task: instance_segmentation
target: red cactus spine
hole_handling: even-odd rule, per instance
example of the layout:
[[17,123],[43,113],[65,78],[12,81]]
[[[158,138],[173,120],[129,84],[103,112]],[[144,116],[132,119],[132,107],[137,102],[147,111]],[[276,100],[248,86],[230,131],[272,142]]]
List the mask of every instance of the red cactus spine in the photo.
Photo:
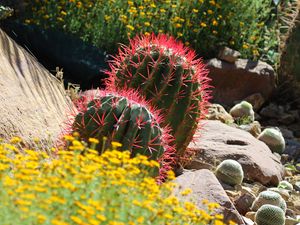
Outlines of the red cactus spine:
[[119,53],[110,63],[110,71],[107,72],[108,76],[106,80],[107,88],[111,90],[130,89],[137,89],[151,104],[160,109],[165,117],[162,126],[170,126],[173,136],[174,134],[177,155],[181,157],[185,155],[188,144],[190,143],[197,128],[199,120],[203,117],[209,98],[207,70],[201,60],[196,58],[195,52],[183,46],[183,44],[166,35],[161,35],[155,36],[154,34],[150,36],[137,37],[130,41],[129,47],[123,46],[119,49]]
[[121,150],[130,150],[133,156],[139,153],[147,156],[151,159],[158,160],[161,165],[161,171],[169,170],[174,163],[174,149],[170,144],[172,137],[169,133],[168,128],[161,128],[159,124],[162,118],[155,109],[148,107],[146,102],[133,91],[114,92],[110,91],[91,90],[82,95],[76,103],[78,113],[70,123],[71,131],[79,133],[81,138],[86,142],[91,137],[96,138],[100,141],[99,148],[99,152],[101,149],[103,137],[107,138],[106,144],[114,141],[122,144]]

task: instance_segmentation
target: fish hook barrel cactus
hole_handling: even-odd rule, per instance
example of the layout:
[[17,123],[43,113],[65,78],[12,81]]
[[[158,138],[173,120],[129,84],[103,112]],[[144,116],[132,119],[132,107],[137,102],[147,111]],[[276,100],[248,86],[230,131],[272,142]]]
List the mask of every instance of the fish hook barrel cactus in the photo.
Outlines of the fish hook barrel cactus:
[[204,116],[209,97],[208,84],[209,80],[205,66],[200,59],[196,59],[196,55],[194,51],[186,47],[172,37],[165,35],[159,35],[157,36],[153,35],[137,37],[131,40],[129,46],[123,46],[119,48],[119,52],[110,63],[110,71],[107,71],[108,77],[105,81],[107,88],[111,90],[117,89],[137,89],[139,93],[145,97],[151,104],[161,110],[164,116],[164,120],[162,126],[170,126],[172,135],[174,136],[177,156],[183,156],[189,143],[192,140],[198,125],[199,120]]
[[[166,171],[170,170],[174,162],[173,158],[175,150],[170,144],[173,138],[170,134],[167,127],[161,128],[159,124],[162,118],[159,112],[147,104],[147,102],[140,97],[133,91],[116,92],[95,90],[91,90],[84,93],[75,103],[78,110],[78,114],[74,115],[74,119],[69,122],[70,132],[78,132],[81,138],[86,142],[91,138],[95,138],[99,140],[97,150],[101,152],[106,143],[117,142],[122,143],[121,150],[130,150],[132,157],[138,154],[146,155],[150,159],[157,160],[161,165],[161,170]],[[106,137],[106,142],[104,142]]]

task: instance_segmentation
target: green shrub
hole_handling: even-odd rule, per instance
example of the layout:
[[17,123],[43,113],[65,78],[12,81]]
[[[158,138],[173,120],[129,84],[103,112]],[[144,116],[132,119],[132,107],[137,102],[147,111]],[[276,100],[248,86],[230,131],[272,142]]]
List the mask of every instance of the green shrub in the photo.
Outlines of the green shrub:
[[256,59],[262,58],[273,63],[276,61],[277,57],[276,53],[278,44],[276,34],[277,25],[274,12],[275,8],[272,1],[266,0],[250,1],[252,0],[193,0],[189,1],[175,0],[130,0],[126,1],[122,0],[105,0],[85,1],[71,0],[59,1],[53,0],[41,1],[27,0],[27,12],[23,18],[26,23],[31,23],[40,24],[45,27],[59,27],[64,30],[78,35],[85,40],[91,42],[95,45],[112,53],[117,49],[116,43],[122,43],[127,44],[128,41],[127,36],[132,37],[137,34],[164,33],[177,37],[187,45],[191,45],[197,52],[206,57],[210,57],[215,54],[219,46],[229,46],[242,52],[243,57],[248,57]]

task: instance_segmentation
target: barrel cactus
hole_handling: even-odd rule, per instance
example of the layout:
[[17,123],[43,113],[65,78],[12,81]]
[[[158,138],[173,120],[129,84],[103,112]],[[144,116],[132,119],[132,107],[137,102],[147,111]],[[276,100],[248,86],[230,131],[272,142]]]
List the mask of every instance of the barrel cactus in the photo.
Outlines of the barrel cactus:
[[285,141],[282,134],[278,128],[267,128],[263,130],[263,131],[258,137],[258,139],[262,141],[270,148],[272,152],[275,152],[281,154],[285,149]]
[[279,193],[277,193],[273,191],[264,191],[260,193],[253,203],[251,208],[253,211],[257,211],[260,207],[266,204],[268,204],[280,207],[285,213],[286,209],[286,203]]
[[252,106],[249,102],[245,101],[242,101],[242,102],[233,106],[229,112],[232,117],[236,120],[242,121],[246,121],[247,123],[252,122],[253,122],[255,118],[254,117],[254,111]]
[[227,159],[229,160],[224,160],[224,161],[220,163],[216,170],[216,177],[223,182],[230,185],[234,185],[241,184],[243,180],[244,176],[243,170],[241,165],[236,161],[235,160]]
[[261,206],[256,213],[255,217],[255,221],[257,225],[284,225],[285,223],[285,214],[283,210],[280,207],[268,204]]
[[209,92],[207,91],[208,83],[207,71],[204,65],[200,59],[196,59],[196,55],[194,51],[187,48],[180,42],[178,42],[173,38],[166,35],[159,35],[157,36],[153,35],[138,37],[130,40],[130,46],[123,46],[119,49],[119,53],[110,63],[110,71],[107,72],[108,76],[106,83],[108,89],[137,89],[139,93],[145,97],[154,106],[161,110],[165,118],[161,126],[170,126],[172,135],[174,136],[176,149],[178,156],[183,156],[189,143],[192,139],[198,125],[198,121],[203,117],[208,102]]
[[[148,156],[151,159],[157,160],[162,164],[162,168],[166,170],[170,169],[172,165],[174,149],[170,144],[172,137],[168,132],[167,128],[161,128],[159,124],[161,117],[157,111],[147,105],[147,102],[142,99],[133,91],[113,92],[94,90],[85,92],[76,103],[78,114],[74,115],[74,119],[70,123],[71,132],[78,132],[81,138],[86,142],[91,138],[95,138],[100,141],[97,150],[101,151],[105,143],[118,142],[122,144],[120,150],[127,150],[131,151],[132,155],[140,154]],[[104,143],[105,138],[106,142]]]

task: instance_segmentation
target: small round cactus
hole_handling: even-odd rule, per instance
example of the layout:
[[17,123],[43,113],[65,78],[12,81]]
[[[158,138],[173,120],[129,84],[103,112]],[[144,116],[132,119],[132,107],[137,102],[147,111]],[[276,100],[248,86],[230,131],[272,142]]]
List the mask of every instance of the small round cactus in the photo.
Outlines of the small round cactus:
[[285,181],[281,181],[278,185],[278,188],[285,189],[291,191],[293,190],[293,185],[287,181],[283,180]]
[[257,225],[284,225],[285,223],[285,214],[283,210],[280,207],[268,204],[261,206],[256,213],[255,217],[255,221]]
[[244,119],[250,121],[248,122],[253,122],[254,120],[254,113],[252,105],[249,102],[245,101],[240,102],[242,103],[237,104],[233,107],[231,109],[229,113],[230,113],[232,117],[239,120]]
[[266,128],[258,137],[259,140],[263,142],[270,148],[272,152],[275,152],[280,154],[283,153],[283,152],[285,148],[285,141],[279,129],[273,128]]
[[280,207],[285,213],[286,209],[286,204],[284,200],[279,193],[272,191],[264,191],[260,193],[253,203],[251,209],[252,211],[256,211],[262,206],[266,204],[268,204]]
[[235,160],[227,159],[229,160],[225,160],[221,163],[219,165],[216,170],[216,177],[223,182],[230,185],[234,185],[241,184],[243,180],[244,176],[243,170],[241,165],[236,161]]

